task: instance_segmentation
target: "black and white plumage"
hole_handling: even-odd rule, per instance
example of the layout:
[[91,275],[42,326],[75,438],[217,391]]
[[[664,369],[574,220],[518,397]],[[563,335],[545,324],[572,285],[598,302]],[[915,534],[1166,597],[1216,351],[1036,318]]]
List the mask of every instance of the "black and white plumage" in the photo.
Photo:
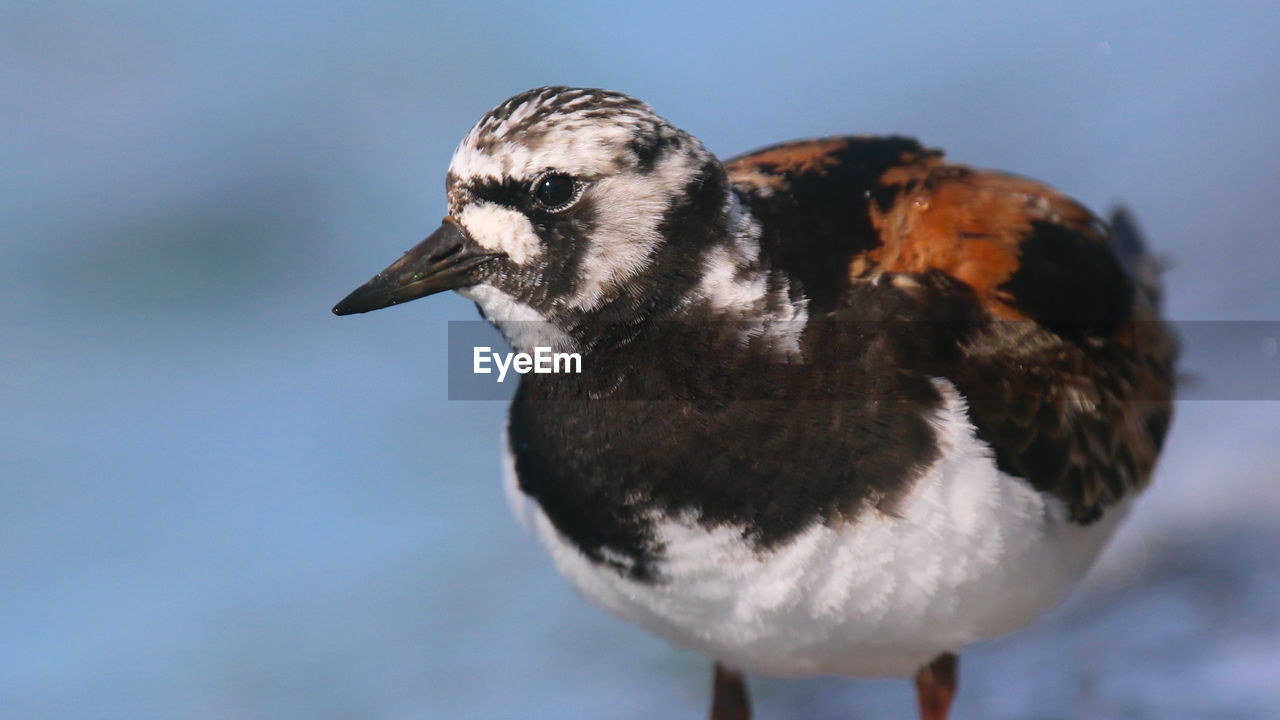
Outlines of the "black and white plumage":
[[1033,180],[946,164],[939,153],[902,137],[838,137],[788,143],[724,162],[638,100],[612,91],[550,87],[519,94],[488,113],[461,142],[447,174],[449,214],[440,230],[334,308],[338,314],[364,312],[452,288],[471,299],[519,351],[541,346],[582,353],[582,375],[526,375],[512,405],[508,430],[509,492],[513,507],[578,590],[614,614],[717,660],[715,717],[746,717],[739,670],[775,675],[916,675],[924,717],[944,718],[954,689],[954,656],[967,643],[1016,630],[1063,597],[1090,566],[1135,494],[1147,484],[1170,419],[1175,344],[1158,318],[1158,272],[1123,214],[1107,225],[1067,197]]

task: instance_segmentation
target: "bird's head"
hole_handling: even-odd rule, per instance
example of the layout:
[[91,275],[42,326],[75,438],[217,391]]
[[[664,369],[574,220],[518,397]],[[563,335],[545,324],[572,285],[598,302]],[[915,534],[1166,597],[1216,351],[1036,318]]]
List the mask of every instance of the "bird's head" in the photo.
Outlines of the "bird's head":
[[728,186],[722,165],[698,140],[671,125],[646,104],[629,96],[605,90],[545,87],[518,94],[487,113],[464,138],[454,154],[446,179],[448,214],[438,230],[336,306],[336,314],[367,312],[453,288],[474,301],[519,350],[534,344],[582,345],[610,332],[611,327],[631,323],[695,280],[698,273],[686,260],[724,229],[730,209]]

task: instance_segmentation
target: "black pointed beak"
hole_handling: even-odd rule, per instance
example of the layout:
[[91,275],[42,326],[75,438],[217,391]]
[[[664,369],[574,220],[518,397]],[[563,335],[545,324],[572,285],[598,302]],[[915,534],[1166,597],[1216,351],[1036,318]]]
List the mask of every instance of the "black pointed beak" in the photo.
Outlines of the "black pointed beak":
[[440,227],[419,244],[405,253],[401,258],[351,293],[333,308],[335,315],[346,315],[373,311],[447,290],[473,285],[475,281],[473,270],[503,254],[488,251],[478,246],[460,225],[449,217]]

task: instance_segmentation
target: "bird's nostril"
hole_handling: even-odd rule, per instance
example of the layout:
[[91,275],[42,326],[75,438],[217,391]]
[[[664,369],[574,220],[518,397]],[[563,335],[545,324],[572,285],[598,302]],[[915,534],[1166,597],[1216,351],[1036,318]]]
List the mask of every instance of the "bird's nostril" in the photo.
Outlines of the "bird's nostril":
[[445,260],[461,251],[462,247],[461,245],[455,245],[428,257],[428,262],[435,263]]

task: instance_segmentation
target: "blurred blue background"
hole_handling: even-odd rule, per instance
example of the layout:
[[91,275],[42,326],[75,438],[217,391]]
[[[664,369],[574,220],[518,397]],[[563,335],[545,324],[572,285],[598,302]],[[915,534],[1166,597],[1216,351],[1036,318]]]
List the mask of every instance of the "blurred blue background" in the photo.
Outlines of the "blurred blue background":
[[[1280,9],[1272,3],[864,4],[574,6],[562,4],[166,2],[4,2],[0,19],[0,718],[637,718],[703,716],[707,699],[707,665],[585,605],[507,515],[498,477],[503,403],[446,401],[446,321],[475,318],[473,307],[453,295],[353,319],[330,316],[331,305],[435,227],[444,210],[443,177],[454,145],[487,108],[538,84],[598,85],[636,94],[725,156],[791,137],[853,132],[911,133],[959,161],[1041,177],[1100,210],[1120,200],[1134,208],[1153,246],[1171,257],[1169,314],[1184,321],[1279,319]],[[1184,400],[1158,478],[1082,592],[1027,631],[967,652],[956,718],[1261,717],[1280,714],[1280,442],[1280,402]],[[906,681],[753,681],[761,717],[908,717],[915,701]],[[1255,347],[1188,346],[1187,369],[1212,384],[1216,367],[1275,372],[1275,342]]]

